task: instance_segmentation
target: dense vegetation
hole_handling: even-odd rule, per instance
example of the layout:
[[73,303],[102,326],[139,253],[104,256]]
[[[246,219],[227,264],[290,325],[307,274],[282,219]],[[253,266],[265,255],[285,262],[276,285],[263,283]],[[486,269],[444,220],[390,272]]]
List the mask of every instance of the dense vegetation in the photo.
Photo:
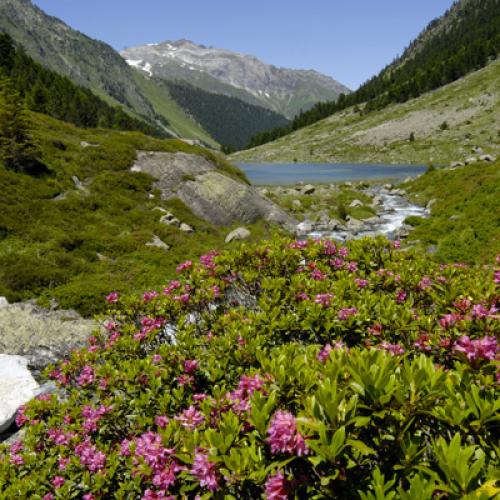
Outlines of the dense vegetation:
[[180,83],[166,81],[162,84],[167,86],[173,99],[210,133],[212,137],[225,147],[226,151],[243,148],[253,135],[263,130],[286,125],[289,121],[284,117],[268,109],[250,104],[238,98],[220,94],[210,93],[192,86],[185,82]]
[[251,148],[275,140],[296,130],[312,124],[340,110],[356,105],[363,105],[360,111],[365,112],[381,109],[392,103],[400,103],[442,86],[486,65],[490,58],[495,58],[500,50],[500,8],[498,0],[476,0],[468,1],[460,0],[442,18],[432,21],[416,41],[411,44],[401,56],[375,76],[362,85],[353,93],[346,95],[342,94],[337,101],[319,103],[311,109],[296,116],[288,126],[260,133],[253,137],[247,146]]
[[[45,169],[43,175],[34,176],[0,161],[0,295],[14,301],[40,297],[46,303],[53,297],[65,308],[74,308],[88,316],[103,308],[99,297],[115,288],[120,291],[141,289],[161,284],[166,277],[173,274],[175,261],[183,257],[199,255],[208,248],[222,245],[229,228],[217,228],[197,218],[179,200],[163,201],[152,187],[153,177],[128,171],[136,156],[136,150],[181,151],[208,156],[226,174],[245,179],[243,174],[220,158],[200,148],[175,140],[159,140],[137,133],[77,128],[43,115],[29,113],[30,134],[36,146],[38,159]],[[159,223],[161,215],[154,207],[162,207],[172,212],[178,219],[193,226],[196,232],[192,235],[184,233],[177,228]],[[155,234],[172,248],[168,251],[145,246]],[[264,228],[259,226],[251,229],[255,237],[262,237]],[[83,189],[76,189],[73,175],[81,181]],[[0,110],[0,128],[4,110],[3,106]]]
[[141,131],[151,135],[164,136],[167,135],[157,127],[131,116],[118,107],[112,106],[93,94],[91,90],[74,84],[71,80],[53,71],[47,69],[33,60],[21,47],[15,47],[12,39],[6,33],[0,33],[0,74],[9,77],[13,86],[23,97],[27,106],[30,110],[46,114],[53,117],[82,127],[93,128],[99,127],[112,129]]
[[432,200],[432,217],[425,219],[411,217],[407,220],[415,227],[409,239],[418,240],[426,246],[436,245],[436,258],[442,262],[459,261],[468,263],[489,262],[500,249],[500,216],[498,212],[498,200],[500,200],[500,160],[492,164],[480,163],[466,166],[455,170],[443,169],[431,169],[408,186],[409,191],[417,202],[424,204]]
[[490,499],[496,497],[499,461],[498,433],[500,402],[498,387],[499,267],[440,266],[412,252],[401,252],[384,239],[353,242],[347,248],[328,241],[297,242],[276,240],[231,252],[206,254],[197,262],[187,261],[177,267],[180,276],[158,291],[151,290],[135,300],[113,293],[106,298],[110,306],[105,333],[96,332],[86,347],[49,371],[59,388],[59,396],[44,394],[20,409],[16,421],[25,433],[20,440],[0,448],[0,496],[7,498],[146,498],[223,498],[284,500],[288,498],[435,499]]

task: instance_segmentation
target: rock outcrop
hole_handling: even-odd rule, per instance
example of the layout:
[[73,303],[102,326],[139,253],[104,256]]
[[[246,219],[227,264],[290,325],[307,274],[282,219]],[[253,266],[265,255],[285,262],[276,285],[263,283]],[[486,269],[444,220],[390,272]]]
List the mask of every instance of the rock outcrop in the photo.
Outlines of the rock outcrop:
[[0,353],[12,355],[21,355],[27,360],[30,370],[36,375],[49,364],[68,355],[70,351],[79,346],[83,345],[85,341],[98,326],[97,322],[83,319],[76,311],[52,311],[39,307],[32,303],[17,303],[0,308]]
[[209,160],[199,155],[180,153],[148,152],[139,152],[137,160],[131,170],[146,173],[156,178],[155,187],[161,190],[162,199],[178,198],[186,204],[195,215],[216,225],[229,225],[235,222],[253,223],[260,219],[279,224],[290,229],[294,228],[296,224],[295,220],[271,201],[262,195],[258,190],[224,174]]

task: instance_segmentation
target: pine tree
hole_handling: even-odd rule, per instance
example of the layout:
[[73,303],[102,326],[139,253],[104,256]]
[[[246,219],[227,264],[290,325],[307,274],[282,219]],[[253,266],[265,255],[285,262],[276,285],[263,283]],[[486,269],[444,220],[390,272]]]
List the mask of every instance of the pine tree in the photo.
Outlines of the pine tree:
[[36,156],[36,149],[30,137],[28,123],[24,106],[23,101],[19,95],[12,86],[9,79],[0,76],[0,163],[2,163],[7,167],[19,171],[27,172],[31,170],[34,164],[37,163]]

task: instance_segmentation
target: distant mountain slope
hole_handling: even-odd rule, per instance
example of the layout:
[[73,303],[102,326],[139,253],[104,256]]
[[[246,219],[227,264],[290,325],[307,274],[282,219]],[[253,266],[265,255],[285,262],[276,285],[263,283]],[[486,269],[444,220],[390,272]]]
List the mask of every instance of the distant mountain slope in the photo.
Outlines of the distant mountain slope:
[[289,122],[284,117],[266,108],[250,104],[237,98],[207,92],[183,82],[166,82],[164,83],[172,97],[181,107],[192,115],[215,140],[230,149],[240,149],[246,145],[252,136],[260,131],[287,124]]
[[4,33],[0,33],[0,75],[8,77],[13,87],[24,99],[25,104],[28,109],[45,114],[81,127],[90,128],[102,127],[112,129],[141,131],[151,135],[166,136],[165,132],[161,129],[129,115],[120,106],[112,106],[93,94],[90,89],[75,84],[70,79],[44,67],[27,55],[21,47],[15,47],[10,36]]
[[487,64],[488,60],[496,57],[500,50],[500,0],[459,0],[441,17],[432,21],[429,25],[409,46],[402,55],[355,91],[336,102],[321,103],[296,117],[288,127],[267,132],[253,138],[249,146],[253,147],[271,141],[311,124],[347,107],[366,103],[365,112],[382,108],[394,102],[404,102],[412,98],[451,82]]
[[485,67],[439,89],[403,103],[392,104],[383,109],[365,114],[362,109],[351,107],[338,112],[325,119],[298,130],[275,141],[249,150],[239,152],[230,158],[235,161],[280,162],[351,162],[355,163],[448,164],[453,161],[463,161],[470,157],[478,158],[483,153],[500,155],[500,86],[500,59]]
[[[137,74],[113,48],[102,42],[94,40],[71,28],[60,20],[45,13],[29,0],[0,0],[0,32],[5,31],[19,44],[23,46],[29,55],[46,67],[68,77],[77,84],[87,87],[112,104],[119,104],[136,117],[144,119],[154,124],[163,126],[166,131],[183,136],[188,132],[187,138],[198,139],[215,147],[216,143],[199,126],[180,110],[166,93],[152,84],[139,85],[137,81],[145,78]],[[150,94],[154,97],[155,104],[151,103]],[[144,92],[143,87],[147,87],[148,92]],[[165,103],[159,106],[158,102]]]
[[340,93],[348,93],[349,89],[332,78],[312,70],[296,70],[281,68],[266,64],[253,56],[195,44],[188,40],[179,40],[146,45],[126,49],[121,53],[128,63],[151,75],[174,80],[183,79],[209,92],[222,93],[245,100],[251,104],[258,104],[290,118],[301,110],[309,108],[319,101],[336,99]]

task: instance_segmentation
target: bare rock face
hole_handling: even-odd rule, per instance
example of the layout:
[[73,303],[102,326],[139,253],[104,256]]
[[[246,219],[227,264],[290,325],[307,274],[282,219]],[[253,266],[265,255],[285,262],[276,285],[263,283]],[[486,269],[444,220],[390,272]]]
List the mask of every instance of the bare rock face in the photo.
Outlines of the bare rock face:
[[183,153],[139,152],[137,160],[131,171],[148,173],[157,179],[155,187],[161,190],[162,199],[178,198],[189,207],[195,215],[214,224],[225,226],[235,222],[252,223],[262,219],[278,224],[291,229],[295,227],[296,221],[256,189],[221,173],[213,163],[205,158],[197,155]]
[[27,367],[28,363],[26,359],[20,356],[13,356],[0,354],[0,434],[8,429],[13,422],[19,407],[35,397],[39,392],[39,386],[31,374]]
[[82,345],[91,334],[98,326],[97,322],[83,319],[76,311],[51,311],[39,307],[31,303],[10,304],[0,309],[0,353],[12,355],[21,355],[27,360],[30,370],[35,373],[40,372],[49,364],[68,355],[70,351]]

